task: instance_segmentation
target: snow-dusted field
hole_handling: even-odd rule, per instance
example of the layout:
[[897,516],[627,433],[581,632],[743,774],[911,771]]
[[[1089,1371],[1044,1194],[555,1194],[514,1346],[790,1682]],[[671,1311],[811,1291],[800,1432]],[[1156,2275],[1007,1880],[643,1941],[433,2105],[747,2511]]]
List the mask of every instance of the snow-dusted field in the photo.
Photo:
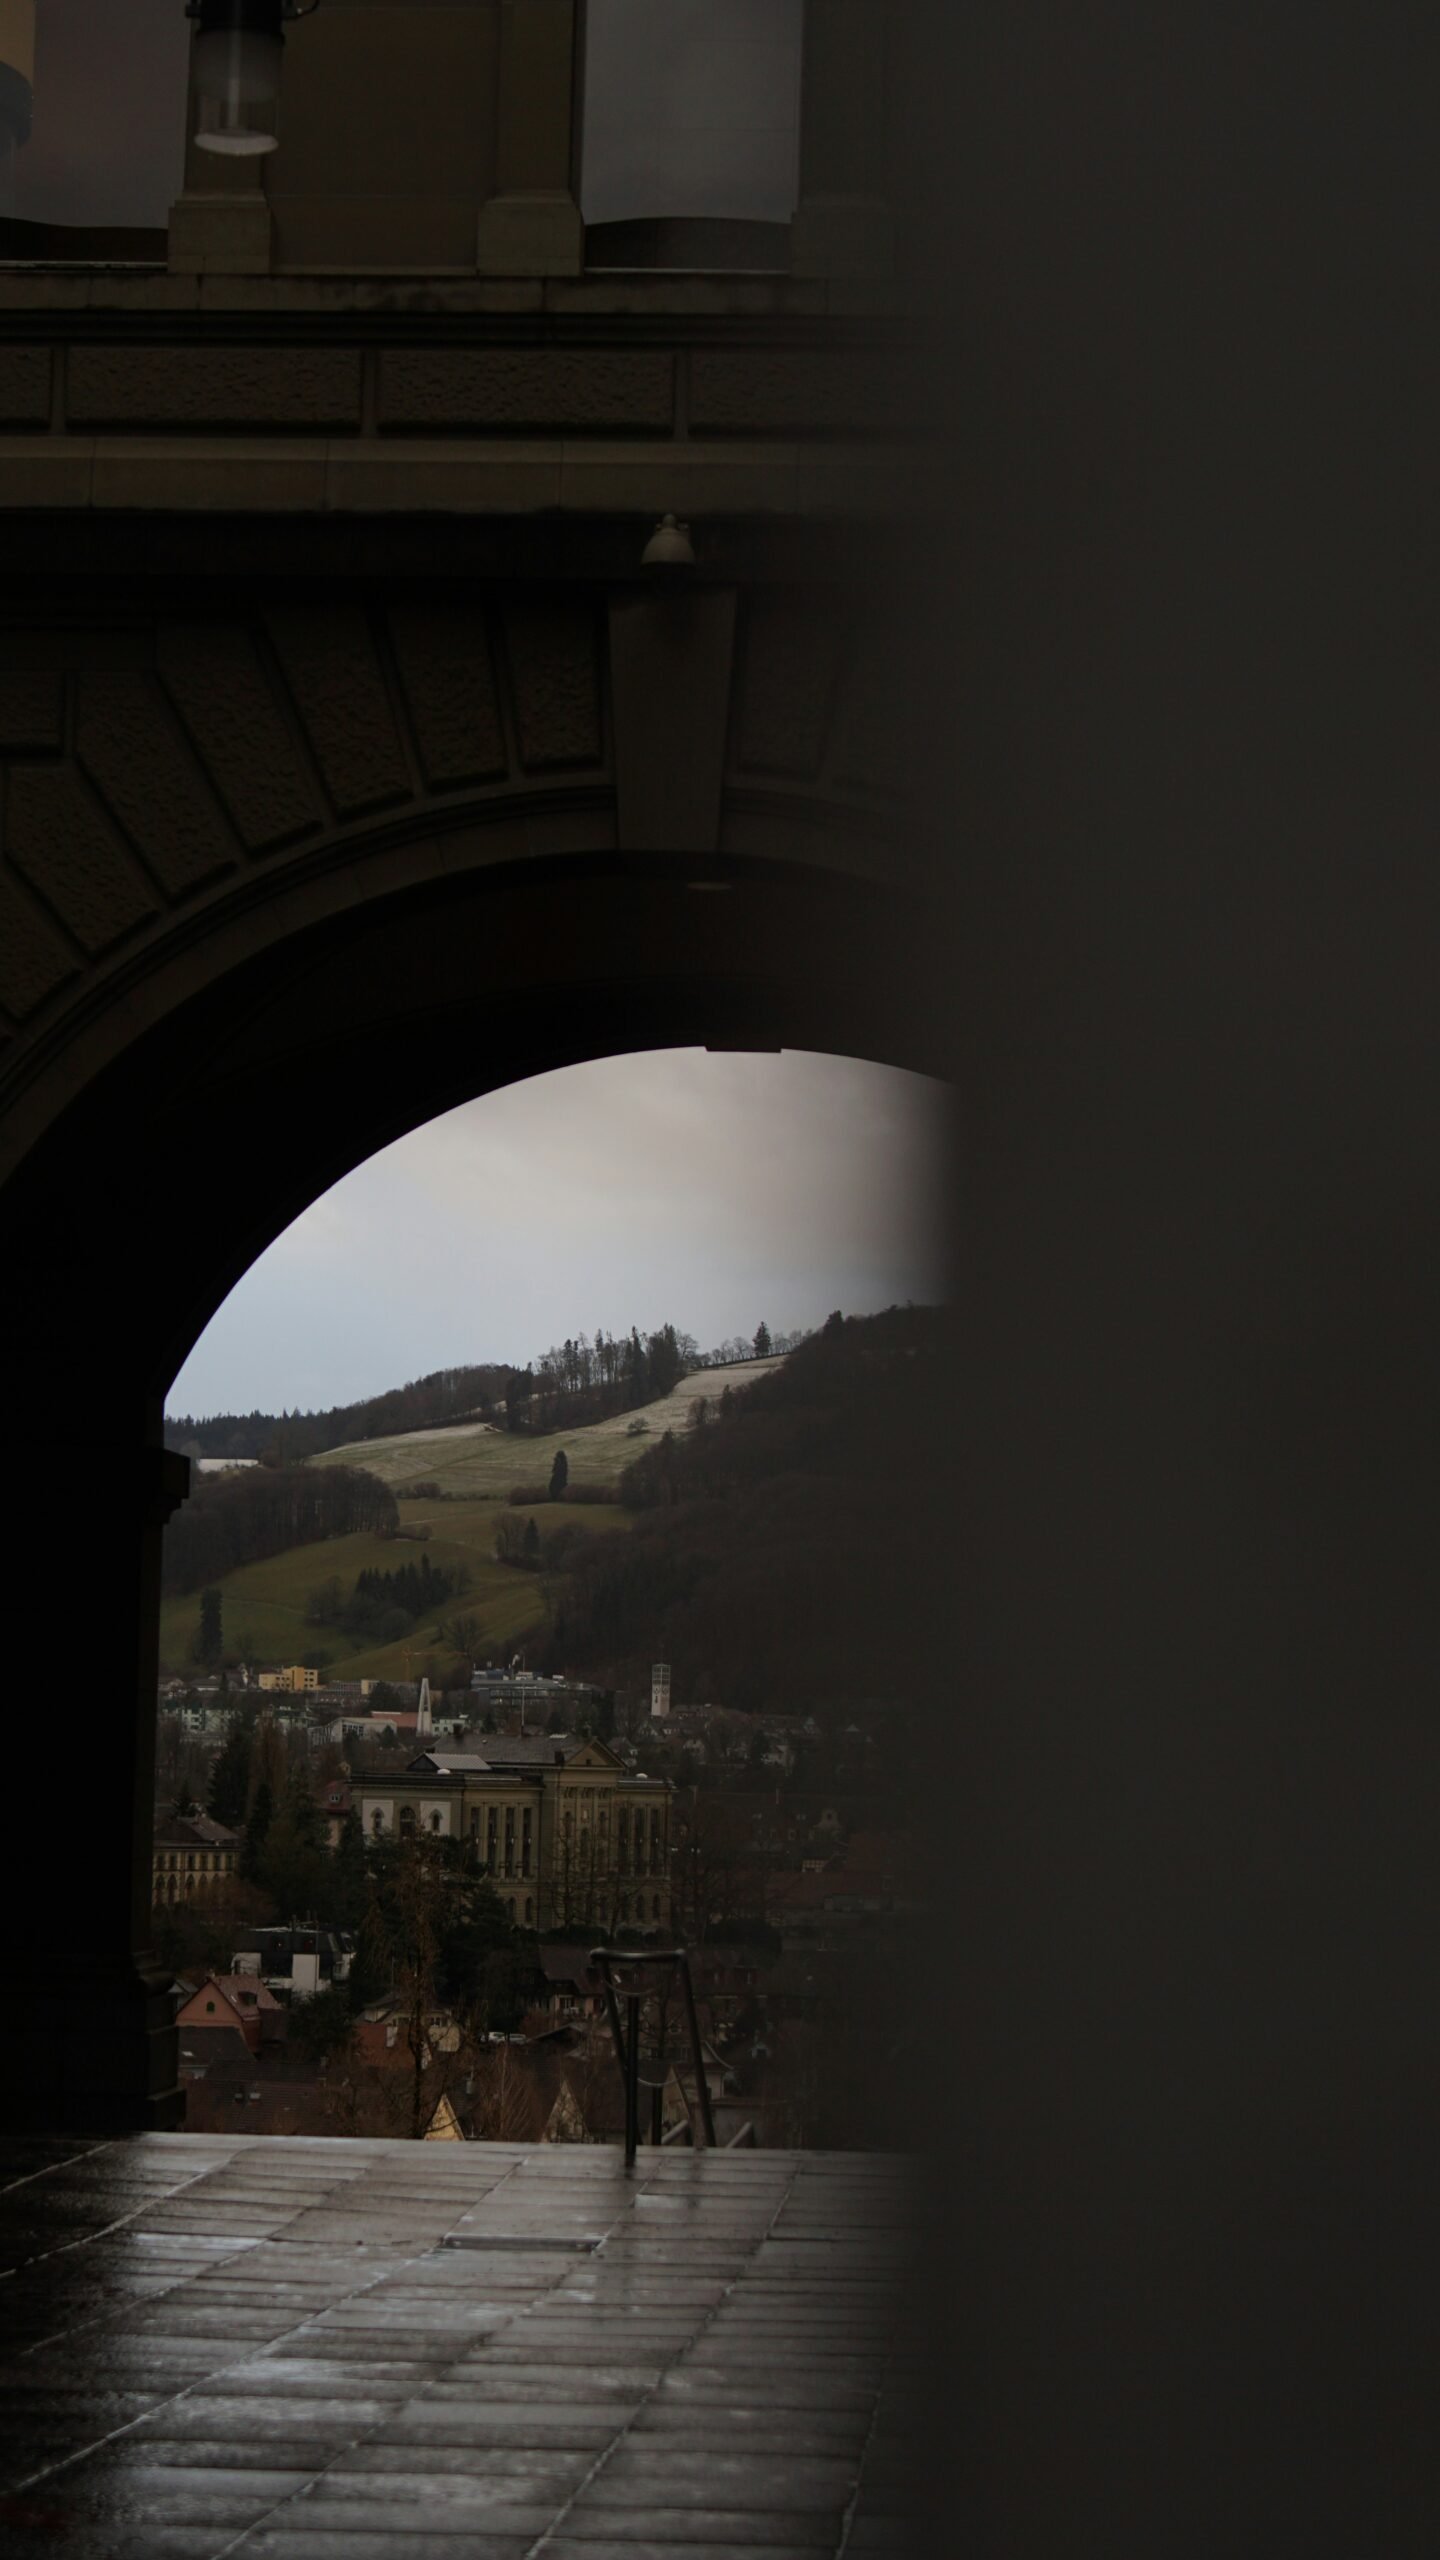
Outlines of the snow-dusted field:
[[545,1486],[556,1450],[565,1450],[571,1481],[580,1484],[614,1484],[623,1468],[668,1430],[678,1434],[691,1429],[693,1407],[701,1396],[717,1400],[725,1387],[744,1386],[781,1366],[781,1358],[771,1358],[689,1375],[666,1399],[582,1428],[532,1438],[512,1436],[488,1423],[429,1429],[336,1447],[309,1460],[312,1465],[343,1464],[365,1468],[399,1491],[416,1482],[433,1483],[451,1494],[506,1499],[514,1485]]

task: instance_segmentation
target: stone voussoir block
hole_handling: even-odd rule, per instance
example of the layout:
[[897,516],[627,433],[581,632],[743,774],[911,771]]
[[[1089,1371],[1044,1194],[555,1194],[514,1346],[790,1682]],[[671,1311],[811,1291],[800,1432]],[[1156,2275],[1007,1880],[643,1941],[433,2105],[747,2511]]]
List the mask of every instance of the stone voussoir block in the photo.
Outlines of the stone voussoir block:
[[674,358],[668,351],[597,348],[402,348],[386,350],[381,359],[378,416],[382,430],[470,429],[665,432],[671,428],[674,406]]

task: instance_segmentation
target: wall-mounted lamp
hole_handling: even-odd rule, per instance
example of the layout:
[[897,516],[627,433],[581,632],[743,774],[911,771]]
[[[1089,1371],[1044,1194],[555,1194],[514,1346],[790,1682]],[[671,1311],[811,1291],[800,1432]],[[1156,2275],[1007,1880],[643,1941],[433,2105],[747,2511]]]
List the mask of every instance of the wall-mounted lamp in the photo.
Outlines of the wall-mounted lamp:
[[673,513],[666,513],[657,525],[642,554],[642,565],[646,567],[688,568],[696,566],[689,525],[678,522]]
[[313,13],[320,0],[188,0],[186,0],[186,14],[195,24],[192,59],[199,110],[195,141],[204,150],[233,156],[252,156],[275,150],[285,23]]

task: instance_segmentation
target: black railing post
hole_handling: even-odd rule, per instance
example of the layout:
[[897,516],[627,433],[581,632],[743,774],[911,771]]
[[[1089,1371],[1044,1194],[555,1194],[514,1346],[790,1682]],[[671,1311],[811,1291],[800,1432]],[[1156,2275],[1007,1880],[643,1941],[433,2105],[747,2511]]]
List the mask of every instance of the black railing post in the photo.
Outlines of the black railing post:
[[687,1954],[682,1950],[679,1959],[694,2061],[699,2102],[707,2147],[716,2148],[716,2134],[705,2066],[697,2011]]
[[[621,2024],[615,1981],[618,1970],[630,1981],[656,1973],[661,1968],[679,1969],[682,1981],[700,2114],[707,2148],[718,2147],[688,1954],[683,1947],[662,1950],[615,1951],[607,1946],[592,1950],[591,1963],[601,1971],[610,2024],[625,2091],[626,2167],[633,2167],[638,2141],[639,2103],[639,2021],[642,1990],[625,1990],[628,2027]],[[651,2140],[658,2145],[664,2140],[663,2097],[665,2079],[664,1993],[660,1993],[659,2078],[651,2087]]]
[[627,2168],[633,2168],[638,2142],[639,2058],[639,2020],[640,2002],[638,1994],[630,1993],[627,1997],[627,2034],[624,2058],[625,2090],[625,2163]]

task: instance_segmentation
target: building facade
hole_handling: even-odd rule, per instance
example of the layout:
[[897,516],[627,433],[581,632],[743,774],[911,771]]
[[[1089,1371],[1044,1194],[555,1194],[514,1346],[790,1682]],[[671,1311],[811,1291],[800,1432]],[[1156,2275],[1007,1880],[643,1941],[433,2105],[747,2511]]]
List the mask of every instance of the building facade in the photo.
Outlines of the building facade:
[[426,1750],[400,1772],[370,1773],[352,1791],[367,1839],[417,1832],[471,1843],[510,1919],[521,1927],[611,1929],[625,1925],[668,1928],[671,1918],[672,1789],[666,1780],[628,1773],[618,1755],[599,1738],[557,1740],[530,1735],[487,1738],[485,1753]]
[[152,1857],[152,1905],[158,1907],[214,1895],[235,1876],[239,1844],[238,1834],[201,1813],[184,1818],[167,1813],[157,1816]]

